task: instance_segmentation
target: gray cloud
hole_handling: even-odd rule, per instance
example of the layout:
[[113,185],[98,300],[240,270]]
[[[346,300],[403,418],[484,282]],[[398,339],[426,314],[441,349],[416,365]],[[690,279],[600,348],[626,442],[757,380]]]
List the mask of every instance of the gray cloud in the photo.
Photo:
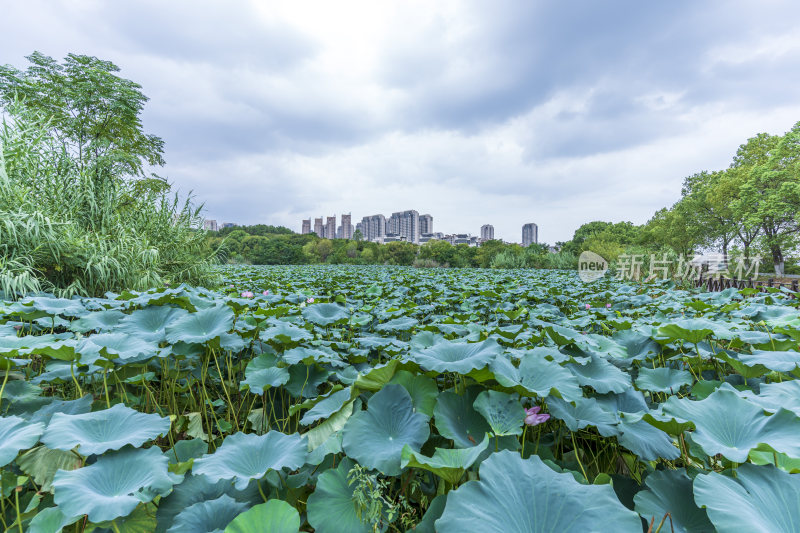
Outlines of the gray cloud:
[[739,143],[761,130],[780,134],[800,118],[800,39],[795,30],[800,7],[788,0],[719,2],[540,2],[376,3],[351,1],[323,4],[247,2],[61,1],[32,0],[8,5],[0,62],[24,67],[24,56],[36,49],[59,58],[73,51],[112,60],[152,98],[144,113],[144,125],[167,142],[166,173],[181,191],[193,190],[210,217],[247,223],[281,223],[299,230],[300,218],[351,211],[356,219],[368,214],[412,208],[431,213],[439,230],[477,232],[481,223],[495,223],[499,237],[519,241],[522,222],[536,221],[545,241],[567,240],[579,224],[594,219],[645,221],[656,209],[676,201],[683,176],[700,170],[725,167]]

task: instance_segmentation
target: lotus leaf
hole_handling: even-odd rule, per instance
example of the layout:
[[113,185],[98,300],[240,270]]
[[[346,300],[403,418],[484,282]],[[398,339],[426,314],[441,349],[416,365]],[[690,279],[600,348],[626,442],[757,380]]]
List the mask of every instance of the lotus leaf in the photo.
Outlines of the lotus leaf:
[[487,434],[480,443],[470,448],[460,448],[452,449],[436,448],[432,457],[427,457],[414,451],[407,445],[402,449],[401,468],[411,467],[420,468],[432,472],[451,484],[456,484],[461,478],[466,470],[475,463],[483,452],[489,445],[489,438]]
[[0,468],[14,460],[19,451],[31,448],[37,443],[44,430],[44,424],[40,423],[31,423],[22,418],[16,416],[0,417]]
[[522,434],[523,423],[526,413],[519,400],[519,396],[492,390],[486,390],[479,394],[473,404],[474,409],[482,415],[489,424],[495,436],[518,435]]
[[297,433],[288,435],[275,431],[271,431],[261,436],[252,434],[236,433],[225,438],[222,445],[214,452],[195,460],[192,469],[194,475],[202,474],[214,481],[224,479],[233,481],[236,488],[242,491],[252,479],[260,479],[270,471],[286,468],[294,470],[304,465],[307,455],[306,445]]
[[354,486],[349,485],[347,477],[353,466],[353,461],[345,457],[336,468],[325,471],[319,476],[315,490],[308,498],[307,503],[308,522],[314,529],[316,533],[372,533],[373,529],[369,524],[362,522],[357,514],[353,499]]
[[345,322],[349,319],[350,314],[346,308],[334,303],[321,303],[319,304],[309,305],[302,310],[302,316],[308,321],[323,327],[338,323]]
[[454,372],[466,374],[473,370],[477,370],[488,366],[492,361],[503,350],[494,340],[488,340],[481,343],[468,343],[447,341],[436,344],[428,348],[411,352],[408,357],[426,371],[445,372]]
[[480,531],[488,533],[532,533],[557,531],[561,533],[596,531],[601,523],[604,530],[621,533],[642,531],[640,517],[622,505],[609,485],[581,485],[570,474],[557,473],[544,464],[536,455],[524,461],[517,452],[501,451],[492,455],[480,465],[480,481],[469,481],[449,494],[444,512],[436,524],[437,533],[460,533],[474,530],[476,524],[480,524]]
[[477,445],[486,433],[490,432],[491,428],[485,418],[474,409],[473,404],[479,393],[478,388],[469,388],[464,395],[459,395],[449,391],[440,393],[434,412],[435,427],[443,437],[453,440],[456,447],[467,448]]
[[367,410],[356,413],[347,421],[343,430],[343,448],[346,454],[368,468],[374,468],[387,475],[398,475],[401,470],[401,455],[404,445],[409,445],[412,450],[418,450],[427,440],[429,436],[427,417],[423,414],[414,412],[410,394],[400,385],[387,385],[370,398]]
[[692,480],[682,471],[674,470],[654,471],[646,477],[645,483],[646,489],[639,492],[634,496],[635,509],[649,524],[652,519],[657,525],[668,512],[672,518],[665,521],[673,526],[676,533],[714,533],[715,529],[711,523],[705,510],[698,508],[693,499],[692,486]]
[[696,427],[691,438],[710,456],[721,454],[731,461],[745,462],[750,450],[763,443],[778,451],[795,458],[800,458],[800,443],[796,437],[800,432],[800,418],[792,412],[781,408],[773,415],[767,417],[762,408],[749,401],[742,398],[733,390],[720,388],[704,400],[696,401],[671,397],[663,405],[664,413],[693,423]]
[[227,305],[216,305],[178,318],[165,327],[166,340],[171,343],[180,341],[200,344],[208,342],[230,331],[233,325],[234,313]]
[[52,483],[54,490],[54,501],[66,516],[88,515],[89,520],[96,523],[129,515],[138,504],[151,501],[157,496],[165,496],[181,478],[168,472],[167,468],[168,460],[156,446],[148,449],[138,449],[128,448],[99,457],[94,464],[71,471],[58,470]]
[[253,507],[236,517],[225,529],[225,533],[251,533],[259,531],[264,531],[272,533],[298,533],[300,526],[300,517],[296,509],[284,501],[275,500],[270,501]]
[[639,371],[639,375],[635,383],[639,389],[655,392],[672,393],[678,392],[682,386],[692,384],[694,380],[690,372],[666,367],[661,367],[650,369],[642,367]]
[[116,404],[109,409],[77,415],[57,413],[53,415],[47,428],[42,437],[42,442],[51,449],[70,450],[78,445],[80,453],[84,455],[101,454],[108,450],[117,450],[126,445],[140,446],[144,443],[168,432],[170,428],[170,419],[153,414],[140,413],[122,404]]
[[750,533],[791,533],[800,531],[800,475],[786,473],[771,465],[759,466],[748,464],[741,464],[738,469],[736,479],[714,472],[696,477],[694,481],[694,493],[695,501],[698,505],[707,509],[708,516],[718,532],[723,533],[746,531]]
[[173,524],[166,533],[195,533],[199,532],[216,533],[222,533],[231,522],[248,508],[247,504],[238,501],[225,494],[217,498],[196,503],[183,510],[174,518]]

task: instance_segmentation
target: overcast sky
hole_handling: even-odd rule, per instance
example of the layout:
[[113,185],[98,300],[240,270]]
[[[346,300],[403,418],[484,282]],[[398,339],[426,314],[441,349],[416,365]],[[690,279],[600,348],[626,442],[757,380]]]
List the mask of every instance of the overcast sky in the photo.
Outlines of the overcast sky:
[[145,130],[165,139],[167,167],[160,170],[182,192],[192,191],[206,206],[206,218],[249,224],[283,224],[299,232],[302,218],[351,212],[354,223],[367,215],[413,209],[433,215],[435,231],[479,234],[481,224],[493,223],[498,238],[519,243],[524,222],[537,222],[540,242],[567,241],[580,224],[593,220],[645,222],[655,211],[678,200],[682,178],[695,172],[726,167],[739,144],[758,132],[785,133],[800,117],[800,2],[787,1],[473,1],[217,1],[177,0],[51,1],[28,0],[3,2],[0,62],[25,67],[25,56],[36,50],[60,59],[70,52],[97,56],[117,63],[123,76],[139,83],[150,100],[144,112]]

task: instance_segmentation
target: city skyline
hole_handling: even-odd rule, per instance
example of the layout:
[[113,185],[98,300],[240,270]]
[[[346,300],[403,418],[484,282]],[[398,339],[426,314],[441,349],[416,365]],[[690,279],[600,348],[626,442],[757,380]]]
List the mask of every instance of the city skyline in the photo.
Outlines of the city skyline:
[[[341,225],[336,226],[336,215],[315,218],[314,233],[323,238],[352,239],[356,231],[360,231],[362,238],[367,241],[388,242],[402,240],[418,244],[437,239],[451,241],[452,244],[465,243],[474,244],[495,238],[494,225],[484,223],[475,234],[471,232],[433,232],[433,216],[429,214],[420,215],[417,210],[394,211],[388,218],[382,214],[364,216],[356,225],[352,225],[352,214],[341,214]],[[518,241],[505,239],[505,242],[516,242],[526,246],[532,243],[540,243],[538,236],[538,224],[525,222],[522,226],[522,238]],[[311,218],[301,220],[301,234],[311,233]],[[337,227],[335,233],[330,233],[329,227]],[[323,218],[327,221],[323,226]]]

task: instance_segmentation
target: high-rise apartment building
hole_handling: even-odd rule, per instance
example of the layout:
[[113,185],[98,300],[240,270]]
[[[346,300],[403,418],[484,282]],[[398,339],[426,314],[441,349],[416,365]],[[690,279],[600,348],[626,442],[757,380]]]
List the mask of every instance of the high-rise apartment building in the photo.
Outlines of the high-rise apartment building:
[[327,221],[324,229],[324,233],[325,233],[324,237],[328,239],[336,239],[336,215],[327,217]]
[[387,232],[387,222],[385,216],[380,214],[363,217],[361,224],[361,230],[365,241],[373,242],[377,239],[383,239]]
[[538,243],[538,226],[534,223],[528,223],[522,226],[522,244],[524,248],[532,244]]
[[420,226],[419,219],[419,213],[415,210],[408,210],[406,211],[393,213],[387,223],[387,233],[394,233],[404,237],[408,242],[419,243]]
[[340,238],[345,239],[352,239],[353,237],[354,229],[351,222],[351,214],[344,215],[344,213],[341,217],[341,234]]
[[489,224],[484,224],[486,225],[481,226],[480,232],[482,240],[494,240],[494,229],[493,225]]
[[302,229],[301,234],[307,234],[311,233],[311,219],[304,219],[302,222]]
[[426,234],[433,233],[433,217],[429,214],[425,214],[423,215],[419,215],[419,234]]
[[216,220],[208,219],[210,220],[204,220],[203,226],[205,230],[210,231],[218,231],[218,224]]
[[314,233],[319,237],[324,239],[324,235],[323,218],[321,217],[314,219]]

